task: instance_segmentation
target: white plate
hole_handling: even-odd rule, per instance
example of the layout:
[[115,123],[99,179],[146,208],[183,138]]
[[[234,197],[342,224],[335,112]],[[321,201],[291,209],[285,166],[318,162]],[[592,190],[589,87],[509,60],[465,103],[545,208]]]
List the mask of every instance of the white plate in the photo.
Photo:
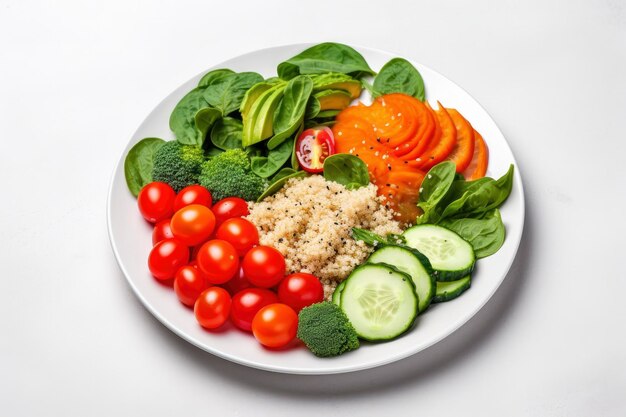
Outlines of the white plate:
[[[489,148],[490,156],[488,175],[497,177],[505,173],[510,163],[516,165],[513,192],[500,211],[507,230],[507,238],[502,248],[493,256],[480,260],[472,280],[472,287],[462,297],[450,302],[433,306],[418,318],[415,328],[397,340],[378,344],[365,344],[359,349],[336,358],[324,359],[317,358],[303,347],[281,351],[271,351],[263,348],[249,335],[232,328],[216,333],[205,331],[197,324],[191,311],[179,303],[172,289],[158,284],[147,271],[147,259],[151,246],[151,226],[140,218],[135,200],[127,189],[124,176],[123,161],[128,150],[142,138],[155,136],[170,140],[174,138],[168,127],[169,115],[180,98],[196,85],[204,71],[178,88],[162,101],[146,118],[131,138],[115,169],[109,191],[107,217],[110,240],[119,265],[133,290],[148,310],[167,327],[185,340],[214,355],[248,366],[278,372],[301,374],[326,374],[347,372],[370,368],[396,361],[414,354],[445,338],[469,320],[490,298],[504,279],[513,261],[521,239],[524,219],[524,199],[521,178],[511,150],[501,132],[486,111],[465,91],[443,76],[417,62],[413,62],[423,76],[428,98],[434,104],[438,99],[447,107],[457,108],[483,136]],[[265,76],[274,76],[277,64],[311,45],[289,45],[252,52],[219,64],[212,68],[230,68],[237,71],[256,71]],[[398,55],[365,48],[357,48],[374,70],[379,70],[385,62]]]

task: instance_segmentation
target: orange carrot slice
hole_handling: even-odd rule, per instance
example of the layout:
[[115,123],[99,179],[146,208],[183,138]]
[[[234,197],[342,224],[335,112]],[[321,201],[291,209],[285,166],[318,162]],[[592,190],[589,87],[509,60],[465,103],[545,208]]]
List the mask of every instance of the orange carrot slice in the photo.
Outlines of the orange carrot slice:
[[469,181],[484,177],[487,169],[489,157],[489,152],[485,142],[480,133],[474,130],[474,138],[475,144],[473,157],[469,165],[462,173],[465,178]]
[[447,109],[448,112],[454,123],[457,132],[456,137],[456,143],[453,149],[446,159],[456,163],[456,171],[460,173],[464,171],[470,163],[474,154],[474,146],[475,142],[474,137],[474,130],[468,121],[455,109]]

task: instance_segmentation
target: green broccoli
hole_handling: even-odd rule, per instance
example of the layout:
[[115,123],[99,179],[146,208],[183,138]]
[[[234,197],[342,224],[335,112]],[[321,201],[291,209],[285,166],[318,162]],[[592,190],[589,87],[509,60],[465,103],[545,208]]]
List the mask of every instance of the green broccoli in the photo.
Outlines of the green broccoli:
[[203,150],[198,147],[190,145],[183,145],[176,141],[170,141],[163,144],[157,151],[154,156],[153,163],[153,180],[167,183],[177,192],[187,186],[199,183],[198,178],[201,171],[202,164],[205,160]]
[[214,201],[220,200],[227,197],[239,197],[247,201],[256,200],[263,192],[266,185],[266,181],[252,172],[250,168],[250,161],[248,156],[242,149],[231,149],[222,153],[215,155],[203,164],[199,180],[201,185],[210,190]]
[[359,347],[359,343],[356,332],[352,325],[345,314],[336,304],[329,302],[321,302],[302,309],[299,314],[297,336],[316,356],[323,357],[336,356]]

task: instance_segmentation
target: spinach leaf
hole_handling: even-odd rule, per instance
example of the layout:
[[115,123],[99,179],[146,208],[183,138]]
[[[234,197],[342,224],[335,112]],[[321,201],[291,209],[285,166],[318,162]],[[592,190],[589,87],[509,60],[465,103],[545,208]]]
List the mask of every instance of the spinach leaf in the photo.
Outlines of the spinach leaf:
[[417,223],[420,224],[432,222],[436,222],[440,213],[437,212],[437,207],[447,194],[452,186],[456,172],[456,166],[454,162],[446,161],[436,165],[429,170],[423,181],[420,189],[418,206],[423,210],[424,214],[417,219]]
[[294,139],[291,139],[282,143],[280,146],[268,152],[267,156],[255,156],[251,158],[251,170],[257,175],[262,178],[268,178],[278,171],[290,158],[293,150],[293,143]]
[[271,150],[278,146],[294,133],[303,122],[306,107],[313,88],[313,83],[308,76],[299,76],[290,80],[284,90],[282,99],[273,115],[273,129],[275,134],[268,142],[267,147]]
[[403,245],[407,242],[403,235],[390,234],[384,237],[373,232],[364,229],[353,227],[351,230],[351,234],[353,239],[358,241],[362,241],[371,246],[396,245]]
[[497,252],[503,244],[505,239],[505,230],[498,208],[487,212],[481,218],[471,218],[445,219],[440,222],[440,225],[454,231],[471,244],[478,258],[483,258],[491,255]]
[[349,46],[337,43],[322,43],[309,48],[297,55],[278,65],[277,72],[280,78],[285,79],[290,79],[302,74],[316,74],[332,72],[347,74],[361,72],[361,73],[374,74],[361,54]]
[[258,203],[267,197],[274,194],[280,190],[286,183],[289,179],[294,178],[298,178],[307,176],[307,173],[303,171],[298,171],[286,176],[281,177],[271,183],[257,200]]
[[182,144],[202,146],[204,138],[196,128],[195,121],[196,112],[202,109],[210,106],[204,98],[204,88],[198,87],[193,89],[189,92],[178,102],[170,116],[169,123],[170,128],[174,133],[178,142]]
[[373,89],[375,96],[392,93],[402,93],[413,96],[421,101],[425,100],[425,89],[423,80],[420,74],[414,66],[406,60],[401,58],[393,58],[384,65],[374,80]]
[[216,80],[211,84],[207,86],[204,92],[204,98],[210,106],[220,110],[224,116],[225,116],[240,108],[243,99],[248,89],[259,82],[263,81],[263,77],[259,74],[254,72],[242,72],[227,75]]
[[136,197],[143,186],[152,182],[153,156],[165,141],[159,138],[145,138],[138,142],[131,148],[126,156],[124,163],[124,172],[127,185],[132,195]]
[[201,109],[195,114],[194,121],[196,129],[197,140],[201,141],[198,145],[203,146],[209,131],[216,121],[221,118],[221,112],[213,108],[207,107]]
[[234,73],[234,71],[227,69],[217,69],[209,72],[204,75],[200,80],[198,84],[199,87],[205,87],[210,85]]
[[271,181],[274,182],[280,179],[293,174],[297,172],[297,171],[291,168],[287,167],[281,169],[272,177]]
[[242,134],[243,126],[240,120],[229,117],[225,117],[218,120],[212,128],[210,138],[213,145],[218,148],[223,150],[234,149],[242,149]]
[[347,154],[335,154],[325,159],[323,166],[323,174],[325,179],[339,183],[343,185],[349,190],[357,189],[369,185],[369,174],[366,164],[359,158],[353,155]]
[[304,118],[307,119],[311,119],[315,118],[320,111],[321,110],[321,106],[319,101],[316,97],[312,96],[311,96],[308,101],[305,112]]
[[300,170],[300,166],[298,160],[296,152],[296,147],[297,141],[304,129],[304,123],[300,125],[294,136],[293,149],[292,148],[291,162],[291,168],[297,171]]

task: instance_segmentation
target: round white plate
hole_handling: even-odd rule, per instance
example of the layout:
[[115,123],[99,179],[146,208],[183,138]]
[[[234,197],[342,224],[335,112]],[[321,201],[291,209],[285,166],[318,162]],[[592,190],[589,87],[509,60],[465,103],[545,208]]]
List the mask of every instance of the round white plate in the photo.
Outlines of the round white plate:
[[[219,332],[205,331],[197,324],[192,312],[178,301],[172,289],[159,284],[152,278],[147,268],[147,259],[151,246],[151,226],[140,217],[135,200],[126,187],[123,165],[125,155],[134,144],[144,137],[160,137],[167,140],[175,139],[168,126],[170,113],[180,98],[196,85],[204,71],[178,88],[162,101],[146,118],[131,138],[115,169],[109,191],[107,215],[110,240],[117,260],[128,282],[145,307],[168,328],[189,342],[210,353],[237,363],[270,371],[300,374],[326,374],[347,372],[370,368],[393,362],[414,354],[445,338],[469,320],[490,298],[504,279],[513,261],[521,239],[524,219],[524,199],[521,178],[512,153],[504,137],[490,116],[468,93],[440,74],[414,61],[413,63],[423,76],[428,99],[434,104],[438,100],[447,107],[457,108],[483,136],[489,148],[490,156],[488,176],[500,177],[512,162],[516,165],[513,192],[500,211],[508,233],[506,241],[498,253],[479,261],[472,280],[472,287],[462,296],[450,302],[432,306],[428,311],[419,317],[415,327],[402,337],[386,343],[364,344],[357,350],[335,358],[325,359],[317,358],[302,346],[282,351],[271,351],[260,346],[252,336],[231,327]],[[230,68],[237,71],[256,71],[267,77],[275,75],[277,64],[311,46],[303,44],[276,47],[248,53],[219,64],[212,68]],[[364,48],[357,48],[374,70],[378,70],[395,54]]]

